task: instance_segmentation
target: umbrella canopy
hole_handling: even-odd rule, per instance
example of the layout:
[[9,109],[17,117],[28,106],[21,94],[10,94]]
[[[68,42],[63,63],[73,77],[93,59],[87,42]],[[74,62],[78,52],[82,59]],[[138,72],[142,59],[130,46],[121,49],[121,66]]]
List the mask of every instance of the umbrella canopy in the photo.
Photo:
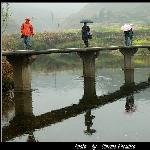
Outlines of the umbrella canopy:
[[130,25],[132,28],[133,30],[134,28],[134,24],[130,24]]
[[79,22],[82,23],[92,23],[94,22],[88,19],[81,19],[83,20]]
[[121,27],[121,30],[126,31],[128,31],[133,27],[129,24],[125,24],[125,25]]

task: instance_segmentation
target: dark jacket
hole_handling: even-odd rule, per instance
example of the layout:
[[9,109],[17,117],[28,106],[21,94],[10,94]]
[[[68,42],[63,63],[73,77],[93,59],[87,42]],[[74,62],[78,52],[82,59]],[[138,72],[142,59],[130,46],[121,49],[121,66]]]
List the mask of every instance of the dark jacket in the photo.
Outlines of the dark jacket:
[[131,30],[133,29],[129,30],[129,36],[131,40],[133,37],[133,30]]
[[133,37],[133,33],[132,29],[128,31],[124,31],[125,38],[126,37],[130,37],[131,40]]
[[125,37],[129,37],[129,31],[124,31],[124,33]]
[[83,26],[82,29],[82,40],[88,39],[88,34],[90,31],[90,30],[89,26]]

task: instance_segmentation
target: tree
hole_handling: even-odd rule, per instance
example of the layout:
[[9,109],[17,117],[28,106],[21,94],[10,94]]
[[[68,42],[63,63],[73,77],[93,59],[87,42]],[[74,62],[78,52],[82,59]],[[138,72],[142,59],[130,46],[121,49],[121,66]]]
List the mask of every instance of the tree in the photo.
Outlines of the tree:
[[[13,83],[14,85],[12,77],[13,75],[12,67],[6,59],[4,56],[2,59],[2,78],[3,82],[2,87],[3,92],[9,91],[8,90],[13,88]],[[2,30],[1,28],[2,35],[5,32],[8,25],[8,21],[10,16],[11,16],[10,10],[9,3],[1,3],[1,24]]]
[[9,4],[10,3],[2,3],[1,6],[1,17],[2,15],[1,19],[2,25],[1,23],[2,27],[2,33],[4,33],[5,32],[8,25],[8,22],[9,18],[11,15]]

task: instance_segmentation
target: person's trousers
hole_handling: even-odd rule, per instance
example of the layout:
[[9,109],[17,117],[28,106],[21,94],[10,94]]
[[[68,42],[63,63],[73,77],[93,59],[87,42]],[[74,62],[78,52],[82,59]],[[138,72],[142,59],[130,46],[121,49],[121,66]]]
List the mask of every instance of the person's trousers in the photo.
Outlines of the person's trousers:
[[125,46],[131,46],[132,45],[132,41],[130,37],[129,36],[125,36]]
[[30,41],[30,36],[24,36],[23,41],[25,45],[26,50],[27,49],[31,48]]
[[89,46],[88,41],[88,39],[84,40],[84,43],[87,48]]

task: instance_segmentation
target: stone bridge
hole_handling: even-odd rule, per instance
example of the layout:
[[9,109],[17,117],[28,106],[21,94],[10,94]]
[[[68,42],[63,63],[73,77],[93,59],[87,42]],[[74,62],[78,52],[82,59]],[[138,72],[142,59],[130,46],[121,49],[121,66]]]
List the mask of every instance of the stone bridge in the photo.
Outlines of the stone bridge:
[[13,68],[14,80],[14,90],[17,91],[31,90],[31,69],[30,67],[32,63],[36,58],[37,55],[45,54],[60,53],[73,53],[71,52],[77,53],[82,60],[83,64],[83,75],[84,77],[95,78],[95,60],[101,51],[109,51],[118,50],[123,54],[124,58],[124,66],[123,71],[124,69],[125,83],[128,84],[134,84],[134,73],[133,58],[134,54],[138,51],[139,48],[142,48],[150,50],[150,45],[146,45],[144,46],[140,45],[137,45],[128,47],[120,46],[100,47],[79,48],[72,48],[58,49],[38,50],[40,51],[31,50],[27,50],[7,51],[2,51],[2,56],[6,56],[7,59],[11,64]]

